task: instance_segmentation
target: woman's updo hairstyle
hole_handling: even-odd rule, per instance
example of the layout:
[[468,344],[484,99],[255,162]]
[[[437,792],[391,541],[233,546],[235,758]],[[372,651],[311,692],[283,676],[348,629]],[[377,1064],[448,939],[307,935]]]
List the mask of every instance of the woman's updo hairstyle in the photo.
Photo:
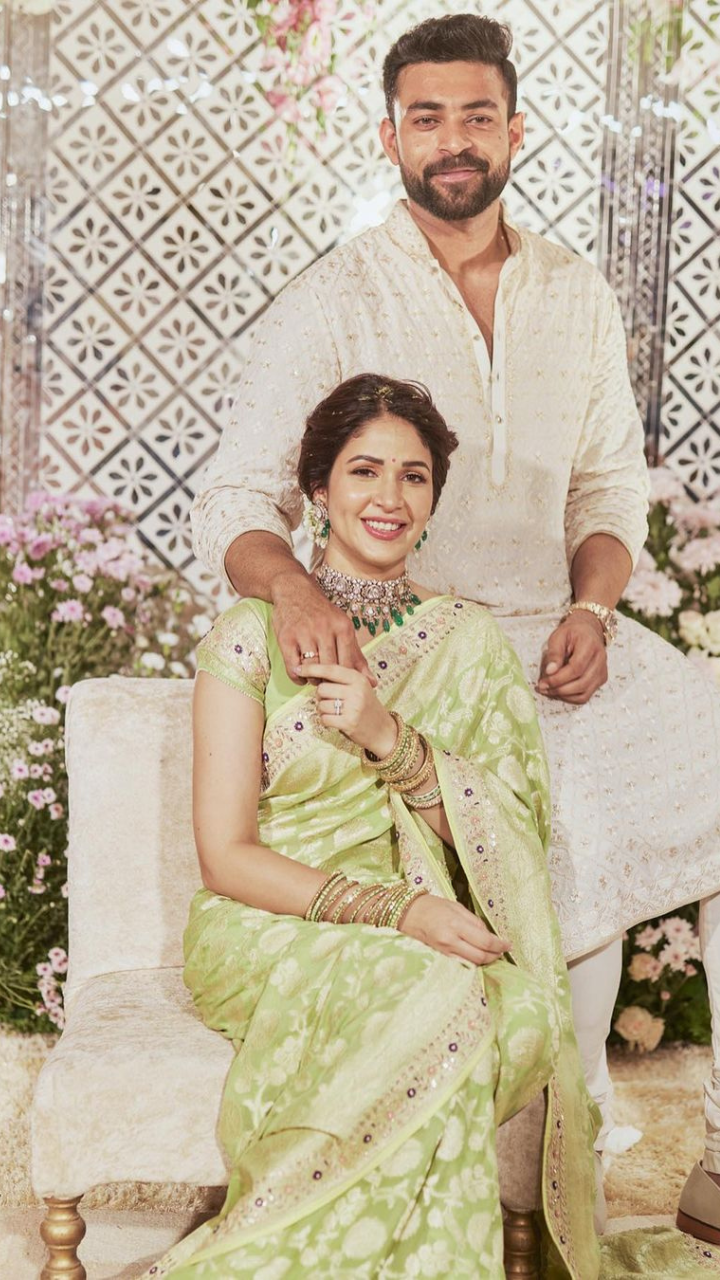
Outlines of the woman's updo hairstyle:
[[457,438],[435,406],[427,388],[420,383],[395,379],[366,372],[345,380],[317,405],[307,419],[298,462],[298,479],[301,490],[311,501],[318,488],[326,488],[334,463],[347,442],[367,425],[385,413],[389,413],[413,425],[432,457],[433,513],[436,507],[447,476],[450,456],[458,444]]

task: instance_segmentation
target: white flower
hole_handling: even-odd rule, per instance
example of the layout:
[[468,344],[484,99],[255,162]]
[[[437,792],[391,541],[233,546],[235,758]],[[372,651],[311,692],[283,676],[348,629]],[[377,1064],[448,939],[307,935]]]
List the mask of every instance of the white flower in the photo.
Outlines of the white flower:
[[147,668],[153,670],[162,670],[166,665],[164,656],[151,652],[147,652],[142,655],[140,659],[141,664]]
[[169,668],[173,675],[180,677],[187,677],[190,673],[185,664],[179,661],[174,661],[170,663]]
[[162,632],[157,634],[157,641],[163,646],[172,647],[178,643],[179,636],[172,632]]
[[682,590],[675,580],[656,568],[646,568],[638,566],[626,588],[623,597],[633,610],[648,617],[669,617],[682,602]]
[[692,647],[704,648],[708,641],[705,618],[698,610],[685,610],[678,616],[678,627],[680,636],[685,643]]
[[213,624],[211,619],[206,614],[195,614],[189,624],[188,629],[194,637],[201,639],[208,633]]
[[660,502],[666,504],[685,498],[684,486],[677,475],[667,467],[662,466],[649,469],[649,475],[651,490],[651,503]]
[[720,654],[720,609],[706,613],[704,616],[704,620],[707,639],[707,646],[714,654]]

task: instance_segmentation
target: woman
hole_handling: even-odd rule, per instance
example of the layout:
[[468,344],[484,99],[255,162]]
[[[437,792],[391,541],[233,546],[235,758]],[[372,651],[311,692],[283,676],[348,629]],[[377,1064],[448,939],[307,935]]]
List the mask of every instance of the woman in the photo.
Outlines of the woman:
[[600,1267],[592,1222],[594,1109],[585,1091],[571,1024],[567,979],[549,895],[545,856],[548,823],[547,770],[532,699],[516,659],[489,614],[469,602],[431,595],[407,579],[406,557],[424,539],[457,443],[422,386],[362,374],[338,386],[309,417],[298,466],[311,529],[324,554],[316,578],[335,604],[351,613],[375,682],[308,651],[291,679],[280,657],[268,604],[246,599],[224,613],[199,649],[195,708],[194,821],[204,887],[194,898],[185,939],[185,978],[205,1023],[232,1039],[238,1051],[224,1091],[219,1130],[232,1170],[225,1207],[147,1274],[175,1277],[251,1278],[452,1276],[496,1280],[504,1275],[494,1129],[548,1086],[544,1187],[543,1275],[594,1280]]

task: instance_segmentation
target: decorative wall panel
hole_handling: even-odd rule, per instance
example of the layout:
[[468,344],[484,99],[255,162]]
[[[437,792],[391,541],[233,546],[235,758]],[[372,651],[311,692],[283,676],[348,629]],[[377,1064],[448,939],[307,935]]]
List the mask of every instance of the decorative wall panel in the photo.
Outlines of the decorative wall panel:
[[680,90],[675,202],[667,302],[666,367],[663,394],[661,450],[670,466],[679,474],[690,491],[699,497],[720,491],[720,0],[691,0],[685,11],[683,25],[686,42],[673,77]]

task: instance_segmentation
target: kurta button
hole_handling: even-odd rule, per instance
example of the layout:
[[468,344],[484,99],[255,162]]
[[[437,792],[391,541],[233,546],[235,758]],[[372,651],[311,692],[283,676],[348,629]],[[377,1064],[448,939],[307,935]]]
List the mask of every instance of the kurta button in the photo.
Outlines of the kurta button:
[[497,414],[495,418],[496,422],[498,423],[502,423],[502,416],[498,414]]

